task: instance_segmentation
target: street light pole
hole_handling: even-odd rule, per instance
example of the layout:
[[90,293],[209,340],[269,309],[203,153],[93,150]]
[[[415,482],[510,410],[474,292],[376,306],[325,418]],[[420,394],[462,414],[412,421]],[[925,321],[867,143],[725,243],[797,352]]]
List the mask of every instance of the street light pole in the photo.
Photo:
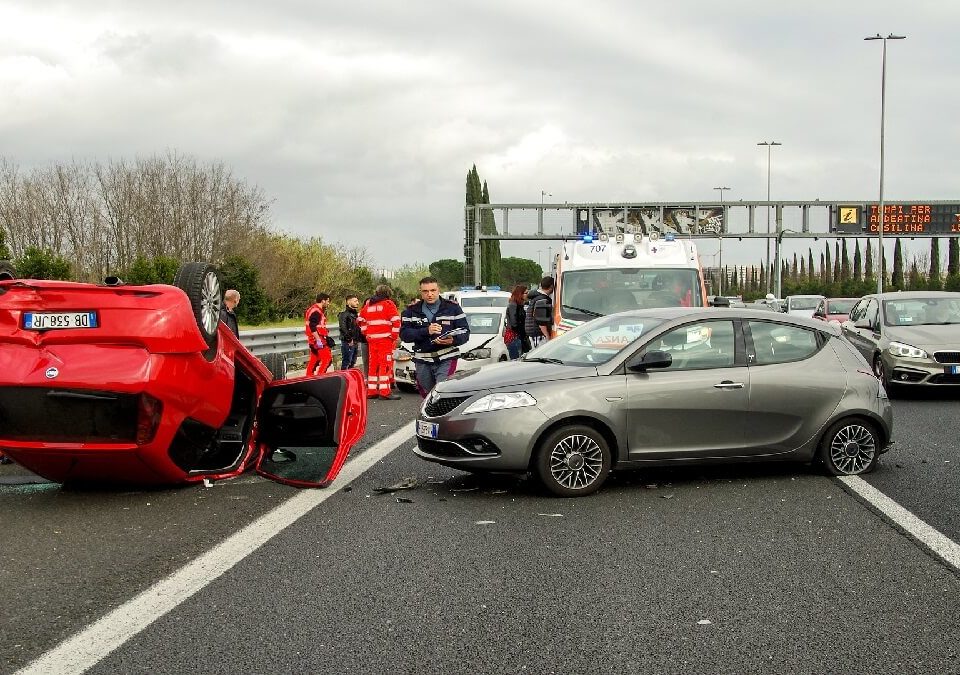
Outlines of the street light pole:
[[[767,231],[766,262],[765,285],[765,293],[769,293],[771,280],[770,255],[770,207],[768,203],[767,210]],[[768,150],[767,190],[767,201],[769,202],[771,198],[771,159],[772,147],[782,145],[782,143],[775,141],[765,141],[757,143],[758,146],[766,146]]]
[[552,193],[547,192],[543,190],[541,190],[541,206],[545,205],[544,204],[544,197],[547,196],[553,196]]
[[879,218],[878,229],[879,257],[878,292],[882,294],[885,268],[883,242],[883,233],[885,221],[884,204],[884,137],[885,115],[885,96],[886,62],[887,40],[902,40],[907,36],[899,36],[891,33],[884,37],[878,34],[864,38],[865,41],[881,40],[883,44],[882,49],[881,101],[880,132],[880,160],[879,183],[879,197],[878,212]]
[[723,194],[725,190],[730,190],[730,187],[714,187],[713,189],[718,190],[720,195],[721,217],[721,226],[718,233],[719,243],[719,261],[718,265],[719,277],[719,291],[718,295],[723,295],[723,285],[725,274],[722,264],[722,241],[723,229],[725,226],[725,211],[723,205]]

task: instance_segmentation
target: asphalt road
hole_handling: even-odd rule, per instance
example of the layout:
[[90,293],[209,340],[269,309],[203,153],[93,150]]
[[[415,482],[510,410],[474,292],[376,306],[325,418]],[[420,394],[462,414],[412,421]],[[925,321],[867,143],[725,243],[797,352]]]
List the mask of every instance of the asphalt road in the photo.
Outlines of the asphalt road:
[[[528,480],[509,477],[481,478],[422,462],[411,454],[409,441],[321,505],[102,661],[92,672],[458,672],[737,671],[871,672],[918,671],[956,672],[960,656],[960,575],[836,482],[805,467],[773,465],[624,472],[591,499],[561,500],[546,497]],[[0,623],[0,672],[14,671],[296,492],[246,475],[213,487],[131,492],[76,492],[49,485],[0,486],[0,588],[6,601]],[[960,488],[957,397],[895,400],[897,446],[868,481],[954,540],[960,539],[960,513],[953,498]],[[414,416],[418,400],[409,394],[397,403],[377,403],[362,447],[368,447]],[[409,476],[418,487],[386,496],[374,490]],[[17,472],[2,466],[0,481]]]

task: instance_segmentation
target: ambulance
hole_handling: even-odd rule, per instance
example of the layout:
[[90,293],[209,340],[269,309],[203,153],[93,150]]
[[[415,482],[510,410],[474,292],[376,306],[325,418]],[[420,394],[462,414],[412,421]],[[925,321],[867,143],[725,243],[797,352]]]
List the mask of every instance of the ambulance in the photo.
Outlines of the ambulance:
[[705,283],[694,240],[678,238],[673,232],[662,235],[654,231],[649,234],[619,232],[614,234],[585,234],[577,240],[565,242],[552,264],[555,281],[553,328],[554,335],[560,334],[594,318],[623,311],[664,307],[704,307],[708,305]]

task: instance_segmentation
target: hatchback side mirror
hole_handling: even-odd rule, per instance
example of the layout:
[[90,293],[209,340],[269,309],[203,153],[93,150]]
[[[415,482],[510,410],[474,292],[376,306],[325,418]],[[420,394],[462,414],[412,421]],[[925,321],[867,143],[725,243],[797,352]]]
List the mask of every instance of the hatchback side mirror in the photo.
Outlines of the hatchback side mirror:
[[871,329],[874,327],[869,320],[870,319],[862,318],[854,322],[854,327],[857,328]]
[[672,357],[670,353],[659,350],[653,350],[644,354],[639,360],[635,360],[628,365],[628,369],[634,372],[644,372],[651,368],[664,368],[669,367],[672,363]]

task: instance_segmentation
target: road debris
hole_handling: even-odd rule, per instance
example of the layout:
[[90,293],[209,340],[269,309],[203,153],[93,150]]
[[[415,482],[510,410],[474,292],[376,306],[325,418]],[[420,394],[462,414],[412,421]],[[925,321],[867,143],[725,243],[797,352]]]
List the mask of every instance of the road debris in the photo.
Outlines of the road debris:
[[414,503],[414,500],[404,497],[397,497],[396,500],[399,503]]
[[540,516],[551,517],[563,517],[563,514],[559,513],[539,513],[536,515]]
[[416,479],[412,477],[408,477],[393,485],[386,487],[380,487],[374,488],[374,491],[382,494],[391,493],[402,490],[414,489],[417,485]]
[[489,520],[479,520],[481,521],[476,521],[475,524],[480,525],[486,525],[495,524],[496,522],[497,521]]
[[708,619],[702,619],[697,622],[699,626],[700,625],[712,625],[712,621]]

